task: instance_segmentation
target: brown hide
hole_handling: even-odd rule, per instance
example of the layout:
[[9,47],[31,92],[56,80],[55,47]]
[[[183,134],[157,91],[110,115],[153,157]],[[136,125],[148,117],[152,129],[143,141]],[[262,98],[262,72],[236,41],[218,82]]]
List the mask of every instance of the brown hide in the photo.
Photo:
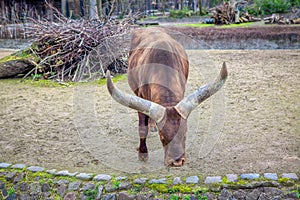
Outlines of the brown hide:
[[164,161],[165,165],[174,166],[182,166],[185,161],[185,146],[187,127],[187,119],[189,115],[199,104],[219,90],[224,83],[227,77],[227,70],[224,62],[219,76],[215,81],[199,88],[196,91],[184,98],[185,87],[188,76],[189,66],[187,55],[183,47],[166,33],[163,29],[157,28],[149,28],[147,29],[140,29],[135,31],[132,37],[128,71],[128,83],[136,95],[130,95],[122,92],[114,86],[108,70],[107,77],[107,86],[110,93],[114,99],[123,105],[134,109],[138,111],[139,121],[139,127],[140,145],[138,149],[138,156],[140,160],[146,161],[148,158],[148,152],[146,142],[148,131],[148,120],[153,125],[155,122],[159,130],[159,136],[164,148],[165,156]]
[[182,46],[167,34],[163,29],[155,28],[149,28],[147,29],[141,29],[134,32],[131,43],[131,48],[129,57],[128,78],[129,85],[136,95],[143,98],[164,106],[175,106],[184,96],[185,86],[188,76],[189,65],[186,53]]

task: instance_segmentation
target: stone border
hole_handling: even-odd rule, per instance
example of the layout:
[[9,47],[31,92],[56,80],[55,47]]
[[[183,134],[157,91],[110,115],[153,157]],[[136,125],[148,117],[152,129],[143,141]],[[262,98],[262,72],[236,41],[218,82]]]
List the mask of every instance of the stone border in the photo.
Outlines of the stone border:
[[145,176],[137,177],[136,175],[122,176],[113,176],[106,174],[78,173],[71,173],[66,170],[58,171],[54,169],[49,171],[43,167],[37,166],[27,166],[23,164],[0,163],[0,199],[18,199],[22,200],[29,199],[83,199],[106,199],[175,199],[255,199],[300,199],[300,181],[297,173],[284,173],[280,175],[276,173],[265,173],[261,175],[256,173],[238,174],[227,174],[224,176],[208,176],[204,179],[198,176],[178,177],[162,177],[155,179],[150,179]]

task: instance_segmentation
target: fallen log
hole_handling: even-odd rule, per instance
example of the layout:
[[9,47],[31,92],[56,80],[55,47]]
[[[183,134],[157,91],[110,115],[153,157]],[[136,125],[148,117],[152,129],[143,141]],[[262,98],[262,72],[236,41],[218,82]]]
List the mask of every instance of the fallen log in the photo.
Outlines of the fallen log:
[[31,53],[29,49],[25,49],[27,50],[18,51],[12,54],[1,59],[0,60],[0,78],[14,77],[17,76],[23,76],[35,67],[35,62],[36,64],[38,62],[38,58]]
[[290,21],[292,22],[290,23],[295,24],[300,24],[300,18],[297,18]]
[[294,20],[290,20],[290,19],[283,17],[285,16],[281,16],[278,14],[273,14],[269,17],[264,18],[265,24],[282,24],[280,25],[290,24],[292,23],[292,25],[295,21],[297,24],[297,19],[296,22],[294,18]]

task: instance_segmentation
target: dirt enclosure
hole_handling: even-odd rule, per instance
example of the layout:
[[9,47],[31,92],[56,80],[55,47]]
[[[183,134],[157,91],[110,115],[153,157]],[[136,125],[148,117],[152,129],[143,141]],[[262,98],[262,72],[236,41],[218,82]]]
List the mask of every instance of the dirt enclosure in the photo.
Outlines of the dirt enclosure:
[[[300,92],[300,50],[228,50],[224,51],[214,50],[190,50],[188,53],[191,65],[186,94],[216,77],[223,61],[227,63],[229,74],[225,87],[218,93],[210,99],[201,104],[189,117],[186,149],[187,161],[184,167],[175,169],[168,169],[163,166],[163,151],[157,133],[149,133],[148,144],[151,159],[146,163],[138,162],[136,149],[139,140],[137,132],[137,126],[138,120],[136,112],[120,105],[112,100],[108,93],[105,85],[85,84],[80,84],[70,87],[40,87],[20,83],[15,80],[0,80],[0,162],[23,163],[30,165],[37,165],[52,169],[65,169],[70,171],[120,174],[127,173],[144,173],[158,175],[168,174],[193,175],[221,175],[226,173],[267,172],[293,172],[300,173]],[[130,92],[126,79],[116,83],[118,87],[125,91]]]

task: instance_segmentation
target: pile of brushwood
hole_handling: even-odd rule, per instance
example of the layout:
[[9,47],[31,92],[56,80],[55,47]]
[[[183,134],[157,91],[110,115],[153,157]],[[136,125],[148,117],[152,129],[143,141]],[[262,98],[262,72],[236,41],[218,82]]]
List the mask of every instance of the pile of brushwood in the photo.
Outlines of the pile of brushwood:
[[252,22],[257,21],[261,21],[261,19],[259,18],[257,18],[251,15],[246,12],[241,12],[239,9],[239,4],[244,3],[248,3],[246,2],[230,2],[228,1],[223,4],[212,9],[213,12],[211,16],[214,20],[214,23],[218,25],[228,24],[237,23]]
[[[103,77],[107,68],[113,72],[118,73],[124,73],[127,69],[127,59],[129,43],[129,33],[133,27],[130,16],[120,21],[108,18],[96,20],[87,20],[85,19],[75,20],[64,17],[59,11],[55,10],[56,22],[51,22],[44,20],[34,20],[26,27],[27,35],[33,37],[33,42],[29,49],[24,52],[33,55],[26,58],[36,58],[34,59],[28,59],[26,63],[32,67],[28,71],[24,73],[25,77],[30,76],[35,79],[43,78],[46,79],[52,79],[60,81],[85,81]],[[1,76],[1,64],[0,66],[0,78]],[[22,70],[19,71],[15,69],[19,74]]]

